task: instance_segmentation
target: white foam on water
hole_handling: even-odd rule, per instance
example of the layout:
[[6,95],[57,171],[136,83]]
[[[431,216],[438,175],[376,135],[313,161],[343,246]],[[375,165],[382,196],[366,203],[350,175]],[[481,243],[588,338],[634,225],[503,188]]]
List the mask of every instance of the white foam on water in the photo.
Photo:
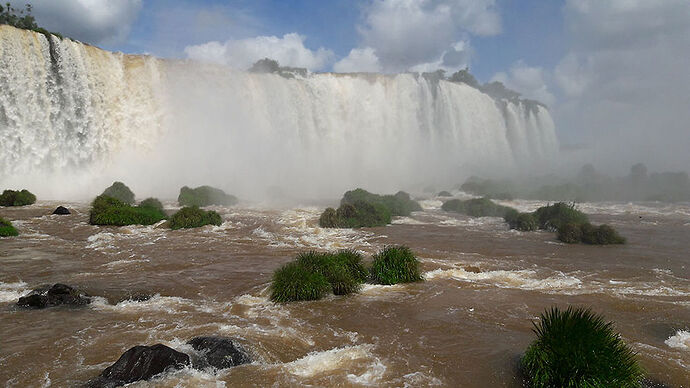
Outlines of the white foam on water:
[[410,373],[403,376],[404,382],[404,387],[407,388],[417,387],[424,386],[439,386],[443,385],[442,381],[436,377],[430,376],[422,372],[413,372],[415,373]]
[[23,296],[31,291],[31,289],[27,288],[27,283],[21,281],[10,283],[0,282],[0,303],[12,302],[16,302],[19,297]]
[[284,368],[291,374],[302,377],[310,377],[329,372],[340,370],[350,370],[355,367],[358,361],[366,361],[365,369],[363,373],[359,374],[351,373],[347,375],[348,380],[361,384],[372,384],[381,379],[387,367],[376,357],[372,353],[373,345],[369,344],[364,345],[346,346],[323,351],[312,352],[297,360],[284,364]]
[[450,269],[438,269],[427,272],[423,274],[424,278],[428,280],[439,279],[452,279],[469,282],[481,282],[488,283],[501,288],[512,288],[532,290],[569,290],[581,288],[582,281],[576,277],[567,275],[559,271],[555,275],[544,278],[536,278],[537,272],[532,270],[500,270],[477,272],[466,271],[462,268],[452,268]]
[[429,223],[421,221],[420,221],[410,217],[395,217],[392,221],[391,223],[395,225],[395,224],[412,225],[424,225]]
[[418,201],[423,210],[435,210],[440,209],[443,204],[443,201],[436,199],[427,199],[425,200]]
[[690,331],[682,330],[678,330],[675,334],[666,340],[665,339],[665,344],[673,348],[684,350],[690,350]]
[[203,311],[209,307],[200,306],[195,302],[185,298],[169,296],[163,296],[156,294],[149,299],[144,301],[125,300],[113,305],[108,303],[107,299],[100,297],[95,297],[91,304],[96,310],[106,310],[124,313],[139,313],[143,311],[154,311],[165,312],[170,314],[191,313],[198,311]]

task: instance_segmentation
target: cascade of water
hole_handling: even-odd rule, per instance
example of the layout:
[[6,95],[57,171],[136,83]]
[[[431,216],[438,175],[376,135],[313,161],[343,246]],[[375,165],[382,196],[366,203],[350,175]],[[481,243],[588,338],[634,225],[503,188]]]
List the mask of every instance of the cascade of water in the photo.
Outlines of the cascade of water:
[[[115,179],[124,180],[138,188],[137,193],[172,197],[180,185],[214,184],[239,194],[256,195],[275,187],[296,195],[336,195],[349,187],[364,186],[374,190],[391,191],[417,184],[439,182],[451,187],[469,173],[532,167],[554,156],[558,147],[553,122],[546,108],[504,101],[499,102],[470,86],[443,81],[434,83],[413,75],[316,74],[289,79],[273,74],[253,74],[212,65],[112,53],[69,40],[49,39],[40,34],[0,25],[0,186],[32,187],[49,196],[91,194]],[[67,180],[72,189],[55,187],[57,183]]]

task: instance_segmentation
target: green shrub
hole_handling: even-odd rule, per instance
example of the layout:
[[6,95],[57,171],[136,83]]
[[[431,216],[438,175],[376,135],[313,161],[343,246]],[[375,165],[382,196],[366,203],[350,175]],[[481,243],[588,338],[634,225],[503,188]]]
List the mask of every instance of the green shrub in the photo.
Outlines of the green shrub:
[[205,211],[196,207],[184,207],[169,218],[169,225],[171,229],[175,230],[183,228],[192,228],[201,227],[207,225],[214,225],[218,226],[222,224],[222,218],[216,211]]
[[582,226],[574,223],[568,223],[563,225],[558,229],[558,233],[557,237],[560,241],[571,244],[583,242],[582,241],[583,234],[582,230]]
[[134,204],[135,200],[135,196],[128,186],[121,182],[116,181],[101,194],[102,196],[106,196],[114,198],[122,202],[130,205]]
[[360,286],[360,282],[351,274],[350,270],[340,256],[329,253],[322,253],[311,251],[310,252],[302,253],[297,256],[296,262],[306,269],[323,275],[331,286],[332,292],[336,295],[345,295],[359,291]]
[[89,221],[93,225],[110,225],[119,226],[139,224],[140,225],[149,225],[154,224],[166,218],[166,215],[159,209],[148,207],[133,207],[115,198],[103,195],[96,198],[93,202]]
[[488,198],[484,197],[482,198],[476,198],[464,201],[457,199],[447,201],[442,205],[442,209],[446,211],[456,212],[468,215],[474,217],[505,217],[507,213],[511,213],[512,208],[496,204]]
[[520,231],[536,231],[538,228],[538,223],[536,219],[532,213],[519,213],[513,224],[510,224],[511,228],[516,229]]
[[8,221],[0,217],[0,237],[5,237],[16,236],[18,235],[18,231],[14,228],[10,221]]
[[642,368],[638,365],[633,352],[614,330],[612,322],[606,323],[603,318],[587,309],[569,307],[564,312],[555,307],[541,315],[541,321],[533,327],[537,338],[528,348],[522,360],[522,366],[530,387],[539,388],[564,387],[603,388],[610,387],[625,388],[639,387],[644,374]]
[[20,191],[8,190],[4,190],[0,197],[0,206],[24,206],[34,204],[36,201],[36,196],[27,190],[24,189]]
[[571,205],[561,202],[548,206],[541,207],[534,212],[534,216],[539,224],[539,228],[547,230],[556,231],[562,226],[569,223],[578,224],[584,224],[588,222],[588,217],[586,215],[575,208],[574,204]]
[[502,200],[512,200],[515,196],[511,193],[515,191],[514,185],[508,181],[497,181],[489,179],[483,179],[472,176],[460,187],[462,191],[473,195]]
[[320,273],[312,271],[297,262],[290,262],[280,268],[274,273],[271,286],[271,300],[275,302],[307,301],[320,299],[326,294],[331,287],[326,278]]
[[582,242],[587,244],[600,245],[619,244],[623,244],[627,241],[614,230],[611,226],[604,224],[596,227],[588,223],[581,225]]
[[374,256],[370,274],[373,282],[379,284],[390,285],[400,283],[404,283],[415,282],[423,280],[419,270],[419,262],[412,251],[408,248],[403,246],[395,246],[385,248]]
[[163,211],[164,207],[162,203],[156,198],[148,198],[140,202],[138,206],[141,208],[145,208],[146,207],[158,209],[158,210]]
[[365,202],[374,205],[382,205],[387,208],[391,215],[392,216],[409,216],[412,211],[418,211],[422,210],[421,206],[415,201],[411,199],[408,193],[400,191],[394,195],[380,195],[374,194],[360,188],[348,191],[347,191],[341,200],[341,205],[346,204],[354,204],[357,202]]
[[446,191],[442,191],[437,194],[437,197],[452,197],[452,194],[450,192]]
[[319,222],[320,227],[325,228],[336,228],[339,226],[338,217],[335,209],[331,208],[327,208],[320,217]]
[[320,218],[320,227],[326,227],[352,228],[385,226],[391,222],[391,215],[389,209],[382,204],[365,202],[359,200],[351,204],[349,203],[344,203],[335,211],[331,208],[326,209]]
[[193,207],[191,206],[202,207],[211,205],[230,206],[237,204],[238,200],[235,196],[227,194],[222,190],[208,186],[201,186],[193,189],[185,186],[180,189],[180,193],[178,197],[178,202],[180,206]]

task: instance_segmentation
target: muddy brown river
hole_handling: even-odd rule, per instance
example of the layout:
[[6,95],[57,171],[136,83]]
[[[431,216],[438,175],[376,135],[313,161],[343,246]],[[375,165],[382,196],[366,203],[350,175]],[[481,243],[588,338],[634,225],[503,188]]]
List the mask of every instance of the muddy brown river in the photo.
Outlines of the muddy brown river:
[[[318,228],[319,206],[278,207],[247,204],[229,208],[214,207],[224,218],[222,226],[173,231],[160,226],[102,227],[88,225],[88,204],[42,201],[24,208],[0,208],[0,216],[13,221],[21,236],[0,239],[0,383],[7,387],[75,387],[96,376],[133,345],[162,343],[184,351],[186,340],[199,335],[221,335],[236,338],[253,355],[253,363],[217,372],[183,369],[130,387],[361,386],[404,387],[437,386],[464,387],[520,387],[515,368],[521,354],[533,339],[532,326],[541,312],[552,306],[587,305],[613,322],[624,339],[632,346],[650,377],[674,387],[690,387],[690,205],[646,203],[595,203],[579,205],[595,223],[609,223],[628,239],[627,245],[604,247],[560,244],[553,233],[511,231],[499,218],[472,218],[443,212],[437,199],[422,200],[423,209],[386,227],[356,230],[331,230]],[[367,285],[356,295],[281,305],[270,302],[267,291],[273,271],[302,251],[354,248],[369,256],[387,244],[406,244],[421,258],[425,281],[417,284],[387,286]],[[78,309],[58,308],[27,310],[15,308],[16,299],[39,285],[58,282],[74,285],[97,297],[90,306]],[[528,201],[501,202],[523,210],[533,210],[544,203]],[[49,215],[57,205],[67,205],[74,213],[67,216]],[[142,294],[155,295],[138,303],[129,297]],[[166,209],[173,212],[176,202],[168,200]]]

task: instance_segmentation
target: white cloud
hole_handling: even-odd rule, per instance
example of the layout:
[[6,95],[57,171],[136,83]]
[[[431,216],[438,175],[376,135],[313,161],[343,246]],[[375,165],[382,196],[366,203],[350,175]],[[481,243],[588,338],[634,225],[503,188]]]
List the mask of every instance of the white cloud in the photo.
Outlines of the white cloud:
[[523,61],[519,61],[512,65],[507,73],[503,72],[495,74],[490,81],[497,81],[501,82],[507,87],[521,93],[523,97],[537,100],[551,106],[555,101],[555,97],[549,90],[547,86],[547,80],[548,76],[546,71],[540,67],[533,67],[527,66]]
[[132,25],[136,19],[142,7],[142,0],[121,0],[117,1],[107,0],[31,0],[20,3],[30,3],[33,7],[33,14],[36,18],[38,24],[46,29],[60,33],[66,36],[92,44],[110,44],[121,43],[128,37]]
[[500,33],[501,29],[500,17],[496,9],[495,0],[376,0],[364,9],[363,24],[357,27],[362,40],[362,47],[370,47],[375,50],[384,71],[393,72],[402,71],[425,64],[440,63],[450,67],[447,62],[455,60],[455,46],[459,40],[466,41],[468,34],[483,35],[494,35]]
[[336,72],[346,73],[351,72],[380,72],[381,68],[379,61],[374,49],[370,47],[366,47],[361,49],[356,48],[351,50],[348,56],[334,64],[333,69]]
[[189,58],[195,60],[229,65],[239,69],[246,69],[259,59],[268,58],[277,60],[281,66],[302,67],[312,70],[318,70],[322,69],[333,61],[334,55],[332,51],[323,48],[313,51],[304,46],[304,37],[296,33],[289,33],[280,38],[273,36],[259,36],[252,38],[237,40],[229,40],[224,43],[216,42],[210,42],[198,45],[188,46],[183,50]]
[[690,3],[686,0],[647,1],[640,0],[568,0],[564,9],[564,16],[572,48],[554,70],[554,82],[564,94],[564,100],[557,110],[557,120],[568,136],[576,136],[597,145],[597,152],[608,157],[617,156],[621,163],[632,163],[638,160],[659,164],[659,168],[687,168],[690,163],[690,108],[690,74],[687,70],[690,58]]

